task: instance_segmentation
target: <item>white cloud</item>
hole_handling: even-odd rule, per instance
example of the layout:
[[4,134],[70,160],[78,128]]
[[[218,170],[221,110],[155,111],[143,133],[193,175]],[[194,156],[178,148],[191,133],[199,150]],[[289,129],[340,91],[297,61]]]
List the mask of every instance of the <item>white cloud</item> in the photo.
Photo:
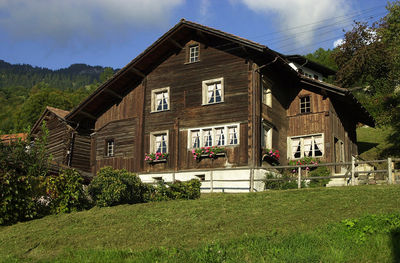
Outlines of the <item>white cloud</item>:
[[91,41],[101,38],[111,38],[114,33],[129,32],[127,29],[145,29],[156,26],[163,26],[168,20],[170,15],[176,7],[182,4],[186,0],[69,0],[0,0],[0,28],[13,38],[27,40],[34,39],[49,38],[57,43],[73,42],[77,39]]
[[345,41],[341,38],[338,39],[333,42],[333,47],[335,48],[343,44],[344,42]]
[[[309,45],[315,42],[321,41],[323,36],[318,34],[316,30],[323,25],[322,20],[332,19],[324,22],[326,23],[332,24],[336,21],[343,21],[343,15],[346,15],[350,10],[348,1],[344,0],[239,0],[246,6],[253,11],[266,16],[272,16],[277,14],[278,18],[276,22],[277,30],[283,30],[286,35],[294,40],[293,43],[303,46]],[[302,25],[308,25],[303,27],[298,27]],[[326,40],[326,30],[324,36]],[[296,27],[296,30],[290,29]]]

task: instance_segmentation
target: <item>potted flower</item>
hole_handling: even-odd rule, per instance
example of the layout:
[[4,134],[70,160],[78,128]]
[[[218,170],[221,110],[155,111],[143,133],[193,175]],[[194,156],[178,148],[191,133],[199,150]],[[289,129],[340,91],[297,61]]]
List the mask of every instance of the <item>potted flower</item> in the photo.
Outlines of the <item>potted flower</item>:
[[197,148],[192,150],[193,158],[195,160],[200,161],[201,158],[213,158],[215,159],[219,157],[220,156],[225,156],[226,151],[225,148],[220,147],[216,146],[211,146],[213,147],[205,147]]
[[262,153],[262,160],[265,161],[266,161],[272,165],[279,165],[280,162],[279,161],[280,155],[279,150],[269,149],[264,149]]
[[155,152],[157,153],[145,153],[145,157],[144,160],[148,163],[152,164],[153,163],[166,162],[169,154],[167,153]]

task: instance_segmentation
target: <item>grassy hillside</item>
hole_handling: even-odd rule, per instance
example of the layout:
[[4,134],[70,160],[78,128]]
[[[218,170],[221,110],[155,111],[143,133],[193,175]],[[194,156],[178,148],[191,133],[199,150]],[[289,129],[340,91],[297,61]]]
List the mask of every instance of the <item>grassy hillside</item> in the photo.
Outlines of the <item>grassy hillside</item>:
[[385,151],[390,145],[387,140],[387,138],[391,132],[391,128],[389,127],[372,128],[365,126],[363,127],[357,128],[357,133],[358,149],[360,157],[366,160],[374,160],[378,159],[385,158]]
[[329,188],[293,190],[243,194],[221,194],[205,195],[198,200],[184,201],[175,201],[118,206],[109,208],[95,208],[83,212],[49,216],[41,219],[0,228],[0,261],[14,262],[18,259],[22,261],[63,262],[156,262],[185,262],[189,261],[194,262],[271,262],[294,261],[309,262],[360,262],[371,261],[390,262],[396,249],[392,249],[390,236],[385,232],[362,243],[353,240],[341,234],[346,230],[340,221],[349,218],[357,218],[369,213],[390,213],[400,211],[400,186],[364,186],[358,187]]

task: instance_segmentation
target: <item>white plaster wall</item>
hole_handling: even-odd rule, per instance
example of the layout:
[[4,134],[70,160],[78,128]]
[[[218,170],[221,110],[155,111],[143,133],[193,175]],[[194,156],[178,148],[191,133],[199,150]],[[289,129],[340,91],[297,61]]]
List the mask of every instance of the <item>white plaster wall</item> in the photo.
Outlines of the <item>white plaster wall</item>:
[[[250,169],[244,169],[234,170],[226,169],[224,170],[217,170],[213,171],[213,192],[239,193],[244,192],[250,192],[250,176],[251,172]],[[175,180],[186,181],[193,179],[197,179],[201,178],[197,175],[204,175],[207,182],[202,182],[201,189],[201,193],[207,193],[211,191],[211,183],[209,182],[211,178],[211,171],[191,171],[189,172],[175,172]],[[158,174],[139,174],[139,176],[144,183],[155,183],[158,181],[154,178],[162,178],[166,182],[173,182],[173,173],[160,173]],[[262,169],[254,169],[254,179],[264,179],[266,170]],[[254,191],[264,191],[264,183],[261,181],[254,181]],[[228,181],[230,180],[241,180],[239,181]],[[217,181],[219,180],[225,180],[223,181]]]

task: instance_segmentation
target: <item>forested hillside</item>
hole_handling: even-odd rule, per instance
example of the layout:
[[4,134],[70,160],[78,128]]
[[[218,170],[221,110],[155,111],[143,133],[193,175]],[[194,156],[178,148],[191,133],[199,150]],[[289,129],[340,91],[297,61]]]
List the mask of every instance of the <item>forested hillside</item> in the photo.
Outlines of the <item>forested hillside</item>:
[[84,64],[74,64],[67,68],[56,70],[32,66],[27,64],[10,64],[0,59],[0,133],[6,133],[23,131],[32,126],[46,106],[51,106],[66,110],[70,110],[108,78],[115,72],[112,68],[106,68],[99,66],[91,66]]

